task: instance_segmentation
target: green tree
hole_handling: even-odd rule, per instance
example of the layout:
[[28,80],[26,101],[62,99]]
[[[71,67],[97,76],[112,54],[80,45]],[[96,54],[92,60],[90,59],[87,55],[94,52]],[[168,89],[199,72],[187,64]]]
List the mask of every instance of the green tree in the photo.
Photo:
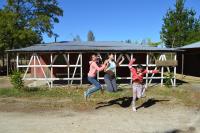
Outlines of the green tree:
[[89,41],[95,41],[95,37],[93,32],[91,30],[88,32],[87,39]]
[[4,60],[5,50],[10,49],[23,47],[28,46],[32,44],[38,43],[41,42],[42,38],[41,38],[40,34],[38,34],[30,29],[25,28],[19,28],[16,24],[17,15],[16,14],[9,11],[1,10],[0,11],[0,48],[0,54],[4,67]]
[[162,26],[161,35],[161,40],[165,43],[167,47],[178,47],[183,46],[187,44],[192,42],[199,41],[200,39],[199,35],[200,27],[199,25],[200,23],[199,19],[195,18],[196,13],[195,11],[191,9],[187,9],[184,7],[185,1],[183,0],[176,0],[175,9],[169,9],[166,14],[166,15],[163,19],[164,22]]
[[124,41],[127,43],[131,43],[133,42],[129,39]]
[[81,42],[81,39],[79,35],[75,35],[77,36],[73,38],[73,41],[76,41]]
[[20,27],[24,28],[25,27],[29,28],[33,30],[37,33],[41,34],[43,33],[47,33],[50,37],[54,34],[52,30],[53,28],[53,24],[55,23],[59,23],[59,21],[58,17],[63,15],[63,11],[59,6],[58,8],[58,4],[57,0],[7,0],[7,6],[5,6],[5,9],[10,11],[16,14],[17,16],[17,26]]
[[53,24],[59,22],[58,17],[63,15],[63,11],[58,6],[57,0],[7,0],[7,5],[0,10],[0,48],[1,56],[4,56],[5,50],[8,49],[19,48],[28,46],[36,43],[40,43],[42,40],[42,34],[47,33],[50,37],[54,35],[53,30],[52,32],[53,26]]

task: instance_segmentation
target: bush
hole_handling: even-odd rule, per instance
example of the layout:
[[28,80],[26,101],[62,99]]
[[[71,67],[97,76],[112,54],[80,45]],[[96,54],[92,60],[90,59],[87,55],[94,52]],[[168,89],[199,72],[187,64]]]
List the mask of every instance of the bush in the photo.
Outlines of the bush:
[[20,90],[24,88],[24,83],[22,79],[21,72],[17,71],[13,71],[11,77],[10,75],[11,82],[15,89],[16,89]]
[[166,82],[164,83],[166,87],[170,88],[171,87],[172,87],[171,79],[173,79],[173,73],[168,72],[165,76],[166,78],[164,81]]

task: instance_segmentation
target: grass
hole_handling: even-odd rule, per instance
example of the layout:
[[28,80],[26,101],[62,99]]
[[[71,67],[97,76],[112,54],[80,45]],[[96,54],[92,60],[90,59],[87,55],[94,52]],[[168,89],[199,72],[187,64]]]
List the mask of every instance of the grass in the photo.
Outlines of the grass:
[[[66,88],[54,88],[50,90],[46,89],[37,88],[31,89],[25,91],[21,91],[14,89],[0,89],[0,97],[13,97],[20,98],[41,99],[46,99],[44,98],[50,99],[55,101],[59,99],[69,99],[70,103],[69,101],[70,106],[75,106],[79,108],[84,108],[84,109],[92,107],[96,105],[100,102],[106,102],[118,99],[125,97],[129,97],[129,99],[132,95],[132,91],[129,86],[129,88],[120,88],[120,91],[119,91],[115,93],[111,93],[105,92],[106,93],[102,94],[99,92],[93,94],[87,103],[84,99],[83,96],[83,92],[88,88],[84,87],[68,87]],[[157,100],[169,100],[169,102],[164,102],[164,104],[179,104],[183,105],[188,106],[200,107],[200,91],[195,91],[188,87],[182,86],[180,86],[176,88],[154,87],[150,87],[146,93],[147,97],[137,101],[137,105],[141,104],[148,100],[148,99],[153,98]]]
[[193,90],[190,88],[184,86],[180,86],[176,88],[166,88],[162,87],[161,89],[161,87],[153,88],[149,91],[148,90],[148,95],[153,96],[155,98],[169,99],[170,100],[172,104],[180,104],[188,106],[200,107],[200,100],[199,102],[200,96],[200,91],[197,91]]

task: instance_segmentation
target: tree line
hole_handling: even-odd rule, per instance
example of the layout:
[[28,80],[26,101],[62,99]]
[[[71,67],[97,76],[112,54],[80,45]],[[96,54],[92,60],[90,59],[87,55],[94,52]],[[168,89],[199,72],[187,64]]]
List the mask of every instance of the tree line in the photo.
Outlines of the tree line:
[[4,60],[5,50],[10,49],[25,47],[35,44],[40,43],[43,41],[42,34],[46,34],[50,37],[57,35],[53,32],[54,24],[55,23],[59,23],[59,16],[63,16],[63,11],[58,5],[58,4],[57,0],[6,0],[6,5],[1,9],[0,10],[0,55],[2,58],[3,65],[4,64]]
[[[0,55],[4,65],[4,60],[5,50],[18,48],[25,47],[35,44],[44,42],[42,37],[44,33],[51,37],[55,37],[55,42],[59,35],[53,32],[54,24],[59,22],[59,17],[63,15],[63,11],[58,5],[57,0],[6,0],[6,5],[0,9]],[[168,47],[179,47],[195,42],[200,41],[200,17],[198,18],[195,11],[193,9],[189,9],[185,7],[185,0],[176,0],[175,4],[173,8],[169,8],[167,12],[163,18],[163,24],[161,28],[160,34],[160,38],[163,43]],[[94,33],[90,30],[87,35],[87,41],[95,41],[96,39]],[[146,40],[147,44],[154,46],[158,45],[162,42],[151,42],[150,40]],[[82,41],[79,35],[73,38],[74,41]],[[124,41],[128,43],[133,43],[130,39]],[[141,43],[135,41],[134,43],[145,44],[143,40]]]

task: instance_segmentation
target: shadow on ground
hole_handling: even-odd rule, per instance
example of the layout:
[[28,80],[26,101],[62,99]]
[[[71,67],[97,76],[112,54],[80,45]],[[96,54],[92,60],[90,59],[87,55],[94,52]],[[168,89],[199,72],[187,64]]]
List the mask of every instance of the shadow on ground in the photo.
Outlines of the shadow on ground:
[[150,99],[149,99],[141,105],[135,109],[137,109],[137,110],[144,107],[145,108],[151,107],[152,106],[159,102],[165,102],[170,100],[157,100],[153,98],[152,98]]
[[165,133],[195,133],[196,130],[195,127],[190,127],[186,130],[174,129],[173,130],[164,132]]
[[[97,109],[101,108],[115,105],[119,105],[121,107],[126,108],[130,106],[131,106],[132,101],[132,97],[122,97],[124,98],[120,98],[108,101],[109,102],[101,102],[96,104],[100,105],[95,108],[96,109]],[[138,109],[143,108],[141,107],[147,108],[152,106],[158,102],[168,101],[170,100],[157,100],[153,98],[152,98],[150,99],[149,99],[141,105],[138,107],[136,108]]]

